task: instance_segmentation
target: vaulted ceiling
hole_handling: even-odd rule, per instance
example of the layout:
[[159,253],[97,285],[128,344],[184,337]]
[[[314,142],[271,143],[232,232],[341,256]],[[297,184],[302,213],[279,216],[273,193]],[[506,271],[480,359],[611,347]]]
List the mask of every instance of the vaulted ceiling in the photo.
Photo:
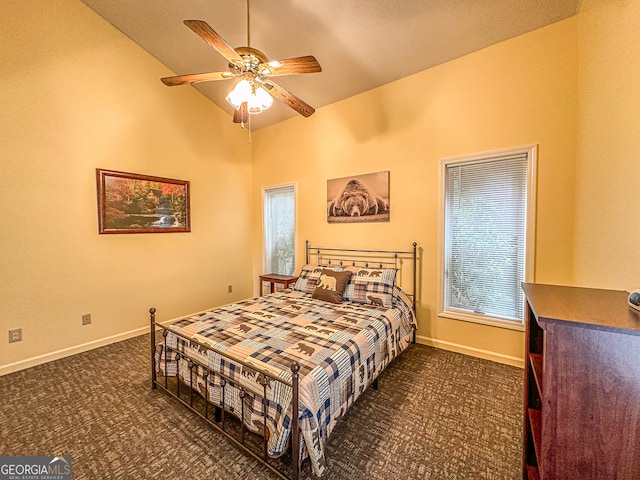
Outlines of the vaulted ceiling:
[[[502,41],[569,17],[579,12],[580,0],[249,0],[250,46],[260,50],[273,60],[309,55],[314,55],[324,70],[320,73],[278,77],[279,84],[317,109],[321,107],[374,88]],[[227,70],[227,63],[221,55],[182,23],[187,19],[204,20],[234,48],[247,45],[247,0],[82,0],[91,8],[178,75]],[[224,80],[167,88],[167,95],[171,95],[170,88],[196,88],[232,116],[233,109],[224,99],[237,80]],[[277,100],[270,109],[258,115],[252,115],[251,129],[259,129],[298,114]],[[148,80],[160,83],[159,77]]]

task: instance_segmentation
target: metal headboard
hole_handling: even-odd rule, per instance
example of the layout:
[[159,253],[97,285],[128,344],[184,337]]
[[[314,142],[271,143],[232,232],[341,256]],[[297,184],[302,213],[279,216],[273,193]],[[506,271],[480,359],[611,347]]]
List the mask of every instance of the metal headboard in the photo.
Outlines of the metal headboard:
[[305,242],[305,258],[306,264],[309,264],[312,256],[316,256],[316,264],[322,266],[362,266],[365,268],[394,268],[399,271],[400,262],[403,258],[407,258],[411,260],[412,271],[411,276],[412,280],[411,289],[403,288],[411,299],[414,312],[416,311],[417,285],[417,243],[413,242],[411,251],[378,250],[314,247],[310,245],[308,239]]

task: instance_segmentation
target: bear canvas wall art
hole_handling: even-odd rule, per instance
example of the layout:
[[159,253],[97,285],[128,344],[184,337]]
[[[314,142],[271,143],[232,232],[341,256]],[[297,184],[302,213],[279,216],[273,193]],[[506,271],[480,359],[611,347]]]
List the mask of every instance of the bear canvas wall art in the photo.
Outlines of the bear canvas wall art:
[[388,222],[390,218],[389,195],[389,171],[380,172],[327,180],[327,223],[368,222]]

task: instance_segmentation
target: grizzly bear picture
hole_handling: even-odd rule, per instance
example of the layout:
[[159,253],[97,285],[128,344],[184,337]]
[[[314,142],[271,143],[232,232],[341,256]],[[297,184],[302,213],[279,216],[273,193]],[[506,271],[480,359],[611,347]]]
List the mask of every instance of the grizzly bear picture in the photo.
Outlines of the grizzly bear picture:
[[[344,179],[337,179],[343,186],[333,198],[328,198],[327,218],[329,223],[376,221],[389,221],[389,209],[388,192],[386,200],[368,184],[376,185],[378,191],[388,189],[388,172],[380,172],[373,174],[363,175],[356,178],[351,178],[344,184]],[[331,185],[328,181],[328,195],[330,195]],[[371,176],[383,177],[367,179]]]

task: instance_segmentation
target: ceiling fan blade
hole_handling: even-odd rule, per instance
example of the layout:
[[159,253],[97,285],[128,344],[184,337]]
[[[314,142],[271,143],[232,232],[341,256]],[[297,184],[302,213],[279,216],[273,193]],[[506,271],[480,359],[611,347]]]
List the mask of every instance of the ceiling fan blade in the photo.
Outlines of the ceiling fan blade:
[[173,86],[203,82],[209,81],[224,80],[235,77],[235,75],[230,72],[210,72],[206,73],[192,74],[168,77],[161,78],[161,81],[168,86]]
[[261,66],[261,74],[263,70],[268,70],[268,74],[266,71],[264,73],[269,76],[278,76],[296,74],[314,73],[321,72],[322,68],[314,56],[308,55],[310,56],[299,57],[269,62]]
[[275,98],[283,102],[288,106],[296,111],[305,117],[311,116],[315,111],[315,109],[295,95],[274,82],[269,80],[262,83],[263,88]]
[[243,124],[248,123],[249,117],[248,106],[247,102],[243,102],[239,108],[234,111],[233,122],[236,123],[241,123]]
[[241,56],[218,34],[205,22],[201,20],[185,20],[184,24],[189,27],[192,31],[198,35],[206,42],[219,52],[227,61],[238,66],[243,66],[243,60]]

